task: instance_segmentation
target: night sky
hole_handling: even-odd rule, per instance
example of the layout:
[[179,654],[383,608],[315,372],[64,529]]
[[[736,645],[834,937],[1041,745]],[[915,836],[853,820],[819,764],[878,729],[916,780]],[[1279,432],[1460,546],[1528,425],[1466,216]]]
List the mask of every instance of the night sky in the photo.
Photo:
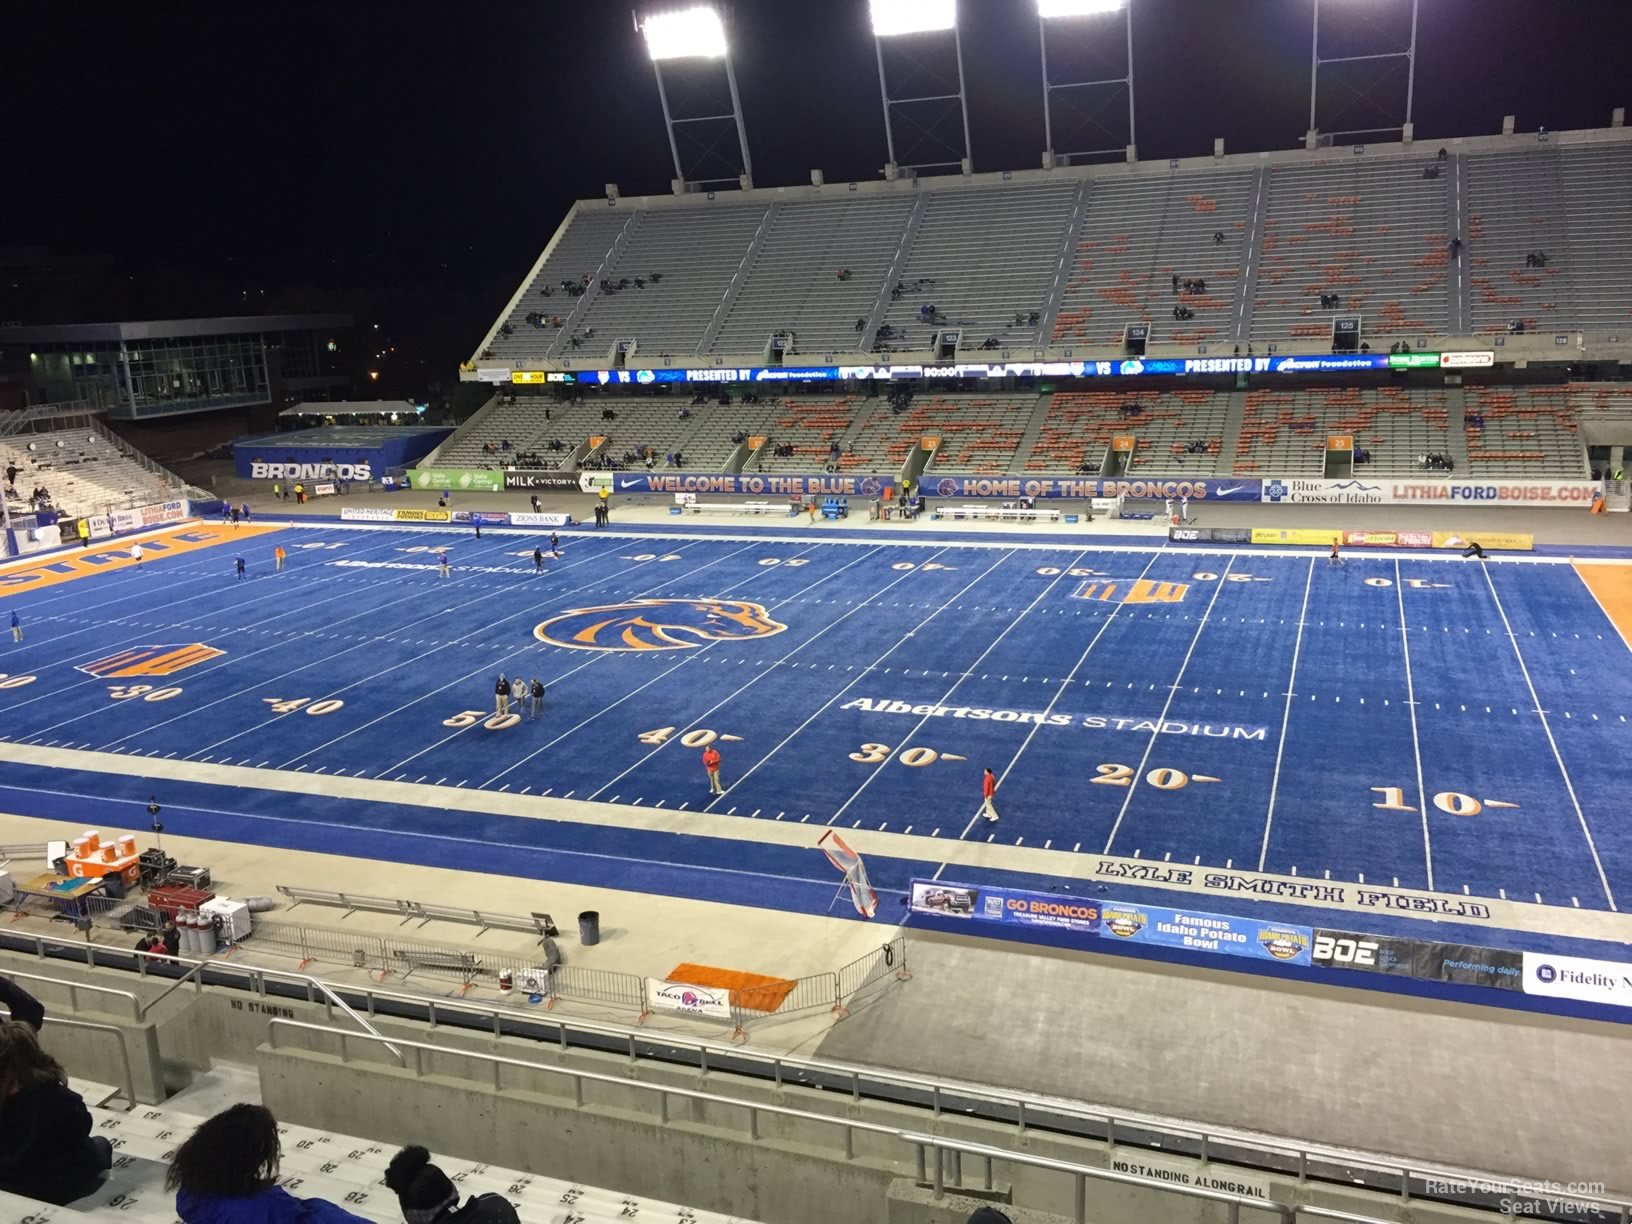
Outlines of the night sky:
[[[380,390],[410,394],[466,357],[575,198],[599,196],[608,181],[630,194],[666,192],[672,171],[653,77],[626,3],[570,0],[396,4],[357,0],[224,4],[9,0],[0,7],[0,112],[8,118],[0,248],[45,248],[55,256],[95,256],[106,274],[43,293],[33,282],[0,298],[0,319],[33,322],[338,307],[381,321],[400,349]],[[1621,0],[1423,0],[1414,109],[1418,140],[1498,132],[1503,113],[1516,112],[1521,130],[1605,126],[1612,107],[1632,103],[1632,6]],[[1234,152],[1294,146],[1307,124],[1309,0],[1134,0],[1140,155],[1149,159],[1207,154],[1216,135]],[[865,0],[739,0],[730,6],[735,60],[759,186],[804,183],[815,166],[832,181],[875,179],[887,157]],[[1035,168],[1044,140],[1033,0],[961,0],[975,169]],[[1356,50],[1398,26],[1404,0],[1324,0],[1323,19]]]

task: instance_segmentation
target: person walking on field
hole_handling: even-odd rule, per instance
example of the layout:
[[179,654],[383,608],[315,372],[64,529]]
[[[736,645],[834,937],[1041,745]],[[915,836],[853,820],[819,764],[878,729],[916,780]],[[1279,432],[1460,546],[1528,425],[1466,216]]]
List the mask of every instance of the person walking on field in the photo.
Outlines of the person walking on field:
[[995,775],[989,767],[983,770],[982,787],[983,800],[979,814],[989,821],[996,822],[999,818],[994,803],[997,780]]
[[558,560],[560,555],[559,550],[559,539],[557,534],[552,532],[550,539],[552,557]]
[[496,714],[501,715],[508,713],[509,707],[510,685],[505,676],[500,674],[497,679],[495,687],[495,702]]
[[1181,494],[1180,501],[1180,518],[1181,522],[1190,522],[1188,512],[1189,498],[1188,494]]
[[533,560],[535,568],[535,573],[542,572],[543,568],[543,554],[540,548],[535,547],[533,555]]
[[1334,539],[1328,559],[1329,567],[1343,566],[1347,563],[1340,555],[1338,540]]
[[246,566],[245,559],[241,556],[235,557],[235,570],[236,580],[242,581],[246,576]]
[[143,551],[140,543],[132,543],[130,550],[130,557],[139,569],[143,560]]
[[10,623],[12,637],[14,642],[21,642],[23,639],[23,632],[19,615],[15,610],[11,612]]
[[445,550],[441,550],[438,554],[439,577],[447,579],[450,575],[450,568],[448,556]]
[[277,571],[282,571],[286,557],[286,550],[280,545],[274,549],[275,567]]
[[721,755],[711,744],[703,752],[702,760],[709,781],[710,791],[712,795],[721,795],[725,793],[719,777],[719,772],[721,764]]

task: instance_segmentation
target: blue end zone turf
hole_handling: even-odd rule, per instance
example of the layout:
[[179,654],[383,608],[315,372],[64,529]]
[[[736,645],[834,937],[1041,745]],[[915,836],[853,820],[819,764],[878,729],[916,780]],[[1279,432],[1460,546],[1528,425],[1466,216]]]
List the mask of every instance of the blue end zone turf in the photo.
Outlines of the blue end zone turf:
[[[176,833],[826,912],[838,881],[812,848],[824,827],[898,835],[867,855],[880,889],[903,890],[914,875],[1045,888],[1091,876],[1125,895],[1384,933],[1435,919],[1456,939],[1602,956],[1564,911],[1617,909],[1632,893],[1632,837],[1623,799],[1632,789],[1632,654],[1568,564],[1362,555],[1332,567],[1323,556],[1161,549],[1003,537],[981,541],[762,535],[567,532],[559,560],[538,535],[316,526],[288,528],[35,590],[11,585],[3,606],[21,612],[27,637],[0,657],[0,804],[23,814],[131,826],[151,792]],[[543,713],[494,717],[498,674],[545,682]],[[711,797],[700,758],[707,744],[722,752],[725,795]],[[977,818],[984,766],[999,775],[996,824]],[[561,820],[536,797],[614,804]],[[49,762],[29,757],[30,747],[104,754]],[[948,851],[957,842],[986,844],[987,859]],[[438,577],[437,551],[447,548],[453,573]],[[232,576],[237,551],[249,560],[245,582]]]

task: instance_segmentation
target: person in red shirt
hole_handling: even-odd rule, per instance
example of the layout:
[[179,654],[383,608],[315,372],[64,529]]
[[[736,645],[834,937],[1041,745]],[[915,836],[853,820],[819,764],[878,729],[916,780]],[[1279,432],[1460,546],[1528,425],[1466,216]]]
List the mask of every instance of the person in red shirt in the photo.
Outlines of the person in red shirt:
[[718,795],[724,794],[724,789],[721,784],[719,774],[721,759],[719,752],[711,745],[703,751],[702,761],[709,780],[711,794]]
[[999,818],[994,805],[995,792],[997,785],[996,776],[990,768],[986,768],[983,772],[982,789],[983,801],[979,814],[985,817],[989,821],[995,822]]

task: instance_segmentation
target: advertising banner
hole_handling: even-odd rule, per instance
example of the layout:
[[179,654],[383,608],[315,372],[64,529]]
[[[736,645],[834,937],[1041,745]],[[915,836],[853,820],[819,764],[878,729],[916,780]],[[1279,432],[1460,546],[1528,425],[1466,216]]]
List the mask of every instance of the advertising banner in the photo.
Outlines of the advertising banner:
[[503,473],[503,487],[508,490],[523,490],[561,492],[579,492],[581,487],[579,477],[575,475],[566,475],[556,472],[521,470],[508,470]]
[[880,496],[885,488],[895,483],[892,477],[826,474],[818,475],[759,474],[652,473],[612,472],[610,486],[614,493],[670,495],[678,493],[730,496],[844,496],[867,498]]
[[435,491],[463,491],[502,492],[505,487],[502,474],[495,470],[473,469],[412,469],[407,474],[411,487],[422,490]]
[[1270,503],[1311,504],[1384,504],[1388,500],[1386,486],[1379,482],[1354,478],[1342,480],[1312,479],[1271,479],[1263,482],[1262,501]]
[[729,991],[721,989],[646,978],[646,1001],[649,1009],[677,1013],[695,1017],[728,1021],[732,1019]]
[[481,369],[476,376],[482,381],[507,380],[516,385],[573,382],[598,385],[634,385],[751,382],[836,381],[852,379],[917,380],[1030,377],[1126,377],[1199,374],[1288,374],[1424,368],[1463,368],[1494,365],[1493,350],[1446,353],[1379,354],[1368,353],[1089,360],[894,365],[727,367],[558,371]]
[[1252,528],[1250,541],[1254,544],[1276,544],[1310,546],[1328,546],[1335,541],[1340,540],[1342,533],[1334,529],[1300,529]]
[[936,881],[915,880],[912,884],[910,907],[913,911],[947,917],[1068,931],[1091,935],[1099,933],[1100,915],[1098,902],[1082,898],[993,887],[981,889]]
[[1466,504],[1588,506],[1600,486],[1592,481],[1505,481],[1369,479],[1358,475],[1344,480],[1310,479],[1273,479],[1262,482],[1262,501],[1293,504],[1402,505],[1433,503]]
[[1546,505],[1587,507],[1601,486],[1591,480],[1557,481],[1486,481],[1464,480],[1416,483],[1396,480],[1386,483],[1390,501],[1402,504],[1420,503]]
[[1311,962],[1312,929],[1292,925],[1268,923],[1243,918],[1152,906],[1108,903],[1102,906],[1101,936],[1132,943],[1217,953],[1308,966]]
[[314,483],[312,490],[313,496],[331,496],[336,494],[336,484],[325,482]]
[[1251,542],[1252,529],[1244,528],[1172,528],[1169,532],[1169,539],[1174,542],[1197,542],[1242,544]]
[[[1509,949],[1487,948],[1468,945],[1428,942],[1420,945],[1415,958],[1416,977],[1426,980],[1485,986],[1510,990],[1523,990],[1523,953]],[[1632,1005],[1632,991],[1626,1001]]]
[[547,528],[560,528],[572,526],[573,521],[572,516],[568,514],[548,513],[511,513],[509,518],[512,525],[522,527]]
[[346,507],[341,510],[340,517],[342,521],[434,523],[449,523],[453,521],[451,512],[441,509],[391,509],[376,507]]
[[1217,953],[1309,966],[1314,932],[1309,928],[1164,907],[1122,904],[1102,899],[992,887],[982,888],[941,881],[913,880],[909,897],[911,911],[937,917],[1064,931],[1091,937]]
[[160,502],[130,510],[115,511],[107,517],[113,533],[122,533],[180,521],[188,517],[189,510],[187,500]]
[[1412,977],[1416,976],[1417,941],[1330,930],[1315,930],[1310,962],[1317,967],[1336,967],[1390,975]]
[[89,538],[94,539],[103,539],[113,535],[113,529],[109,516],[92,516],[87,519]]
[[1115,478],[1058,476],[1050,477],[930,476],[921,481],[922,492],[927,495],[949,498],[1069,498],[1073,499],[1126,497],[1155,500],[1186,497],[1196,501],[1260,501],[1263,482],[1256,480],[1177,477]]
[[1342,534],[1342,543],[1347,546],[1374,547],[1429,548],[1433,543],[1433,533],[1428,531],[1357,531],[1345,530]]
[[1431,546],[1436,548],[1464,550],[1471,542],[1477,542],[1485,549],[1513,551],[1530,551],[1535,547],[1533,534],[1493,532],[1477,532],[1465,533],[1435,532],[1432,536]]
[[1525,951],[1522,955],[1523,990],[1527,994],[1622,1006],[1632,1007],[1632,964]]

